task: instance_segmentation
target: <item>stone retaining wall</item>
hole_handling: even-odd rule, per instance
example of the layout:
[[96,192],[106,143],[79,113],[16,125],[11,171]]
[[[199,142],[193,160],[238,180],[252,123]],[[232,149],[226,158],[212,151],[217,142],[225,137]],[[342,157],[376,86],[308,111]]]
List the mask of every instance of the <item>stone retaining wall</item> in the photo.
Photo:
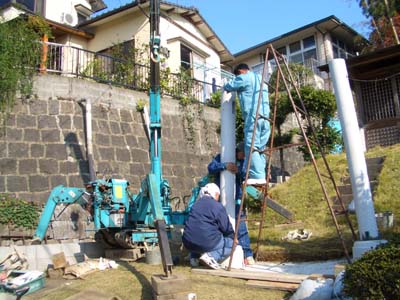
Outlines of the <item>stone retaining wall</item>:
[[[17,99],[15,107],[7,119],[5,129],[1,132],[2,140],[0,144],[0,193],[13,193],[20,198],[41,203],[45,202],[52,188],[61,184],[66,186],[83,187],[89,178],[89,172],[86,150],[84,101],[89,98],[92,102],[92,114],[94,167],[99,178],[124,178],[129,181],[134,192],[138,190],[141,181],[149,171],[150,161],[148,151],[149,145],[141,113],[135,109],[139,100],[148,102],[148,94],[79,79],[50,75],[36,77],[34,88],[34,97],[27,100]],[[218,110],[207,107],[202,108],[198,111],[183,112],[177,100],[163,97],[161,101],[162,123],[162,149],[163,175],[169,182],[172,188],[172,196],[180,197],[190,194],[198,179],[207,173],[207,164],[212,156],[219,150],[219,138],[217,132],[220,117]],[[192,125],[194,133],[193,139],[187,139]],[[187,113],[192,120],[191,124],[187,124]]]

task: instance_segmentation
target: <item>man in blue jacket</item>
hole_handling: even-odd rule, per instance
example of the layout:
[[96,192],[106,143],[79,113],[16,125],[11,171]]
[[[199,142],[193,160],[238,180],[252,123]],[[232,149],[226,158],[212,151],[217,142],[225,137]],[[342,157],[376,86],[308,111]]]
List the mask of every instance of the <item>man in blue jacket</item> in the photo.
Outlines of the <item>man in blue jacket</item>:
[[186,222],[182,239],[184,246],[193,254],[197,254],[202,262],[214,269],[221,268],[218,262],[223,260],[230,255],[233,245],[234,230],[230,222],[224,206],[218,201],[220,193],[219,187],[213,183],[209,183],[201,189],[199,198],[192,207]]
[[[235,197],[236,201],[235,210],[235,214],[236,221],[239,211],[240,207],[240,203],[242,195],[242,190],[241,186],[244,178],[243,169],[243,165],[245,156],[244,149],[244,143],[242,142],[237,145],[236,150],[236,162],[231,162],[221,163],[221,155],[217,154],[208,165],[208,169],[210,180],[214,182],[220,187],[220,173],[225,170],[229,171],[236,175],[236,184]],[[247,227],[245,220],[247,215],[243,209],[240,217],[241,221],[238,230],[238,236],[237,234],[239,245],[242,246],[244,254],[244,261],[246,265],[251,265],[255,263],[252,250],[250,244],[250,240]]]
[[[224,90],[230,92],[237,91],[240,103],[240,106],[244,123],[244,131],[245,153],[246,160],[248,161],[250,151],[257,108],[261,87],[262,86],[261,102],[259,112],[259,116],[256,128],[254,148],[250,165],[248,184],[265,184],[266,180],[266,159],[264,151],[270,135],[270,125],[268,120],[270,111],[267,86],[266,84],[261,84],[261,76],[249,70],[248,64],[239,64],[234,71],[236,77],[232,80],[224,85]],[[243,166],[247,167],[247,161]]]

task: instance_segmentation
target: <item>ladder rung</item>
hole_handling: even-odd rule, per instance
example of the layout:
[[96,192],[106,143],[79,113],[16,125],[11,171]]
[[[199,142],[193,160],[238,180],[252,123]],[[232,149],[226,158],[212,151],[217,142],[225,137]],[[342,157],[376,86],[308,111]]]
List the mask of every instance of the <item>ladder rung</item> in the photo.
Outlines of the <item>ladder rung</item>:
[[320,174],[321,176],[328,179],[332,179],[332,177],[328,175],[321,173]]
[[307,115],[307,112],[306,112],[302,109],[296,105],[295,104],[295,109],[300,112],[304,115]]
[[253,152],[256,152],[265,154],[265,151],[268,149],[260,150],[253,147]]
[[257,115],[259,116],[259,118],[266,120],[270,122],[272,122],[272,119],[269,118],[261,114]]

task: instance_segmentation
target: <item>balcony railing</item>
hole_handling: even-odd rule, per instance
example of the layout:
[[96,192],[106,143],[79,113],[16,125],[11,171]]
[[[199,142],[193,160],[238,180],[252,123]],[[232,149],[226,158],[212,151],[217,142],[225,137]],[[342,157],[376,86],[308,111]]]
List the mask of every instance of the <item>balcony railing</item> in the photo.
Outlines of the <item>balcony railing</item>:
[[[149,66],[132,62],[105,54],[94,52],[71,46],[69,46],[48,42],[47,44],[47,58],[45,64],[46,71],[49,73],[54,73],[67,76],[72,76],[80,78],[88,78],[100,82],[124,87],[137,90],[145,91],[149,90],[150,84],[149,76],[150,72]],[[211,97],[211,94],[220,87],[214,84],[192,78],[183,73],[172,73],[162,70],[160,75],[161,79],[161,93],[178,99],[185,98],[203,103],[207,103]]]

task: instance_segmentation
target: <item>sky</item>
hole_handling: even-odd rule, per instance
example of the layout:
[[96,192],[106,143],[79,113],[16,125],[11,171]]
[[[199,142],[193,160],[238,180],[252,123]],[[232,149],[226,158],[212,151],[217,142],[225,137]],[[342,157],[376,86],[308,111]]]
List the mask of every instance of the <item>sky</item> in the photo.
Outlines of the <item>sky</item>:
[[[169,2],[185,6],[193,6],[197,8],[202,16],[209,25],[222,41],[232,54],[236,53],[306,25],[327,17],[333,15],[364,36],[368,38],[369,29],[367,25],[368,21],[363,15],[357,0],[167,0]],[[132,2],[132,0],[103,0],[108,7],[106,11],[102,11],[102,13],[128,3]]]

